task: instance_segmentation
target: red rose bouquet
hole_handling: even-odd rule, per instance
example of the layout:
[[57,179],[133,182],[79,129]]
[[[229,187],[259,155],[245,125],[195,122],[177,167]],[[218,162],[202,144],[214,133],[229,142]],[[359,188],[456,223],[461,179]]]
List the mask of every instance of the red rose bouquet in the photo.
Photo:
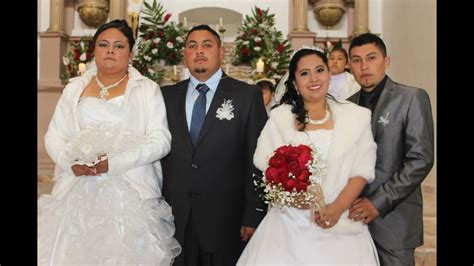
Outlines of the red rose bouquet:
[[262,178],[255,182],[256,186],[263,189],[263,193],[261,196],[267,204],[278,204],[282,206],[293,206],[300,207],[304,204],[309,204],[317,209],[324,207],[324,199],[320,185],[323,176],[325,172],[325,167],[320,158],[316,149],[303,144],[297,145],[288,144],[277,148],[269,159],[268,168],[266,169]]

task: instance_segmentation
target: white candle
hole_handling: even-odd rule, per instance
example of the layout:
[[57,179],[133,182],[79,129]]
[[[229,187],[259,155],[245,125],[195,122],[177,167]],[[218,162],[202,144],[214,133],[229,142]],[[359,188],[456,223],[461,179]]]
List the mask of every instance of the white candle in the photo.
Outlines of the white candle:
[[177,67],[175,64],[173,67],[173,74],[176,75],[177,75]]
[[220,26],[222,27],[223,25],[223,21],[222,17],[219,17]]
[[187,26],[187,17],[184,17],[184,24],[183,22],[185,29]]
[[82,63],[79,63],[78,68],[79,75],[83,75],[85,73],[86,69],[86,64]]
[[219,31],[219,24],[216,24],[216,31]]
[[260,73],[263,72],[264,72],[264,61],[263,63],[262,59],[259,59],[257,63],[256,64],[256,72]]
[[225,71],[228,75],[229,71],[230,66],[228,62],[226,65],[226,71]]

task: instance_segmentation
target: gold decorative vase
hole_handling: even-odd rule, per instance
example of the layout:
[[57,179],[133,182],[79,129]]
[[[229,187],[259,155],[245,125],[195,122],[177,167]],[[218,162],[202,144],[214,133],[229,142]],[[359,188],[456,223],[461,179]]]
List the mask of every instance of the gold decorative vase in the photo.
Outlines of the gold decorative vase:
[[96,28],[107,21],[109,9],[109,0],[78,0],[78,9],[79,15],[82,21],[88,26]]
[[325,26],[329,28],[337,24],[341,19],[345,11],[344,4],[343,0],[310,0],[311,5],[312,4],[314,13],[318,22]]

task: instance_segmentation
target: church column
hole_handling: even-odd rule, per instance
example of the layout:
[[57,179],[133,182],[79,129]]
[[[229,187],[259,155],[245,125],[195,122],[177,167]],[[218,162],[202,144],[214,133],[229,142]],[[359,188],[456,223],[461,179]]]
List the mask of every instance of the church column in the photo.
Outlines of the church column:
[[292,31],[295,32],[309,32],[309,30],[307,26],[307,16],[308,2],[305,0],[295,0],[294,3],[294,13],[293,11],[294,17],[294,26]]
[[62,61],[62,56],[66,53],[69,37],[65,32],[64,20],[65,16],[65,7],[64,0],[51,0],[50,5],[50,24],[46,32],[39,33],[40,43],[40,62],[39,71],[40,69],[38,84],[40,89],[43,88],[59,88],[63,87],[60,75],[65,71]]
[[126,19],[126,4],[124,0],[113,0],[115,1],[110,1],[109,8],[110,8],[110,12],[109,14],[110,20],[119,19]]
[[50,26],[47,31],[50,32],[64,32],[64,1],[62,0],[51,0],[50,5]]
[[292,49],[296,49],[304,45],[314,45],[316,38],[316,33],[309,31],[307,22],[308,16],[307,17],[308,7],[308,0],[293,0],[289,2],[289,8],[291,16],[290,17],[290,28],[292,28],[291,32],[288,34],[288,38],[291,45]]
[[369,28],[368,27],[368,0],[355,0],[355,24],[354,31],[353,35],[356,36],[360,35],[364,33],[370,32]]
[[54,172],[54,163],[48,155],[45,149],[44,136],[46,132],[55,107],[64,86],[59,76],[64,72],[65,68],[62,62],[62,57],[67,50],[69,37],[67,33],[70,33],[72,22],[67,20],[71,17],[65,14],[70,12],[70,6],[74,6],[74,1],[56,0],[50,0],[50,15],[49,26],[47,30],[38,34],[39,42],[39,72],[37,93],[38,101],[38,112],[37,163],[38,176],[46,177],[52,176]]

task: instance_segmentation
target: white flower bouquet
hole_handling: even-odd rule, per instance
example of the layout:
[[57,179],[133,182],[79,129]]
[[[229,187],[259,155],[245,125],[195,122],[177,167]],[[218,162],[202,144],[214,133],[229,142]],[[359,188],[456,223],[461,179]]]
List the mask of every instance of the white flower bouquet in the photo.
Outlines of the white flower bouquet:
[[86,127],[81,130],[74,136],[73,140],[66,145],[66,156],[71,162],[71,164],[83,164],[91,166],[99,162],[101,157],[106,156],[109,158],[120,152],[134,149],[141,144],[148,142],[146,137],[139,137],[130,131],[122,130],[120,125],[111,126],[109,125],[103,125],[96,127]]

